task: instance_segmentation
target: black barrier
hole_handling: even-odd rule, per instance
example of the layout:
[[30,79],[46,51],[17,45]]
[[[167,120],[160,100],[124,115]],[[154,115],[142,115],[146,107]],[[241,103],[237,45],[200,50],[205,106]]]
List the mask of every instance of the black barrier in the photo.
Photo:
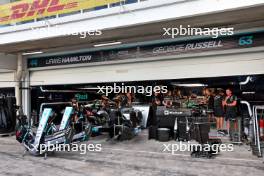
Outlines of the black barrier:
[[2,96],[1,98],[0,96],[0,133],[7,133],[12,132],[15,130],[16,122],[16,110],[15,106],[16,108],[16,99],[13,97],[6,97]]

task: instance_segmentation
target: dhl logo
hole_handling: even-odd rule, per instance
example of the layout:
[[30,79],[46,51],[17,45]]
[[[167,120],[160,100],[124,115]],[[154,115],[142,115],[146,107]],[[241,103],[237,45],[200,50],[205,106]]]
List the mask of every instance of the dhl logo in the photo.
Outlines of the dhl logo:
[[1,6],[0,7],[0,24],[8,24],[12,22],[20,22],[22,21],[31,20],[37,17],[44,17],[59,14],[67,13],[83,9],[87,9],[112,3],[120,2],[120,0],[25,0],[25,1],[13,3]]
[[67,4],[63,4],[59,1],[61,0],[36,0],[32,2],[34,3],[21,3],[11,6],[10,10],[12,12],[10,16],[1,17],[0,22],[11,20],[14,20],[26,17],[31,17],[40,16],[44,14],[45,13],[55,13],[61,11],[65,9],[69,9],[78,7],[78,2],[71,2]]

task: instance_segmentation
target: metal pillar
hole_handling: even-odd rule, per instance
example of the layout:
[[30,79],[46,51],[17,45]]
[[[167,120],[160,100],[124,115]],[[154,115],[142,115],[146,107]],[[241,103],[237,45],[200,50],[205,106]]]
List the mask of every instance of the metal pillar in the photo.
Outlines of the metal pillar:
[[21,86],[21,82],[23,75],[23,58],[21,53],[17,54],[17,68],[15,76],[16,85],[15,83],[15,92],[16,102],[17,106],[22,106],[22,99]]

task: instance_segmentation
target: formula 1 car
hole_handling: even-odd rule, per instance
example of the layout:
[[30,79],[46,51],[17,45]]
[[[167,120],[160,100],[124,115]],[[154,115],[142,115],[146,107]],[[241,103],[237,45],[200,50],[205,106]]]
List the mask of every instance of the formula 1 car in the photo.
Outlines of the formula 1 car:
[[110,118],[109,127],[109,132],[110,138],[117,138],[117,139],[122,141],[125,140],[129,140],[131,139],[141,131],[141,126],[140,126],[142,119],[142,112],[138,110],[136,110],[132,108],[123,108],[119,109],[110,109],[110,113],[109,114]]
[[93,128],[93,134],[96,133],[100,133],[100,131],[105,131],[109,132],[109,136],[111,139],[126,140],[132,139],[136,134],[140,131],[143,117],[142,113],[140,110],[130,107],[122,107],[118,108],[115,103],[113,103],[107,108],[102,108],[102,106],[96,101],[92,104],[87,105],[83,108],[85,109],[88,121],[92,124]]
[[76,121],[72,121],[71,116],[72,118],[73,108],[71,107],[67,107],[64,113],[60,126],[61,127],[57,130],[50,131],[51,126],[49,125],[51,124],[49,120],[53,115],[52,109],[48,108],[44,109],[36,132],[35,134],[30,126],[27,122],[26,116],[22,115],[18,116],[18,123],[16,131],[16,138],[18,142],[22,143],[25,148],[24,154],[27,152],[35,156],[45,154],[46,159],[48,151],[46,149],[50,146],[56,144],[56,145],[61,144],[70,144],[73,142],[80,142],[88,139],[91,131],[91,127],[89,123],[84,124],[83,122]]

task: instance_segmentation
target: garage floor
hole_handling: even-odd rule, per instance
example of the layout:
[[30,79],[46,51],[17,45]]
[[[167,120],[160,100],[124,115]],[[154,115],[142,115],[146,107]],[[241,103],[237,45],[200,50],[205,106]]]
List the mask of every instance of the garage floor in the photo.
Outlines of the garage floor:
[[73,176],[106,176],[110,175],[117,176],[135,176],[190,176],[219,175],[223,176],[227,175],[238,176],[244,175],[253,176],[263,176],[264,170],[264,164],[261,159],[254,156],[248,151],[249,147],[245,145],[239,146],[235,146],[234,152],[223,152],[214,159],[196,158],[191,158],[189,152],[178,152],[174,155],[162,151],[164,148],[163,144],[173,144],[178,142],[172,141],[165,143],[159,142],[152,140],[148,140],[147,130],[144,130],[140,135],[129,141],[119,142],[106,140],[106,136],[100,136],[91,139],[88,143],[98,143],[102,144],[102,152],[87,152],[84,156],[77,152],[58,152],[48,156],[47,160],[44,160],[43,157],[36,157],[28,155],[22,158],[23,147],[16,142],[15,137],[0,138],[0,175],[3,176],[42,176],[53,175],[64,176],[68,175]]

